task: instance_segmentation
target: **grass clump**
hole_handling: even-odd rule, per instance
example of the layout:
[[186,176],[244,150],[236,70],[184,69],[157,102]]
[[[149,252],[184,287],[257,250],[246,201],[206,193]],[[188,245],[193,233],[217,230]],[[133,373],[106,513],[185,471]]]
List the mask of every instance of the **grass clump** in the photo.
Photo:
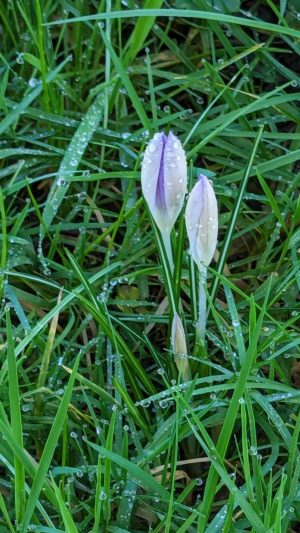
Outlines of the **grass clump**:
[[[299,158],[300,154],[299,107],[300,88],[299,55],[300,22],[296,2],[178,0],[173,3],[151,0],[144,2],[36,2],[0,2],[2,45],[0,58],[1,296],[0,443],[0,532],[138,532],[294,532],[300,519],[299,488],[299,307]],[[215,259],[208,268],[206,340],[200,351],[195,349],[198,300],[198,273],[189,253],[182,213],[171,234],[175,274],[171,274],[164,248],[141,195],[140,170],[143,150],[156,131],[174,131],[187,152],[189,192],[200,173],[212,180],[219,205],[219,242]],[[179,309],[185,330],[188,367],[182,365],[170,342],[172,317]],[[187,369],[185,381],[177,372],[181,367]]]

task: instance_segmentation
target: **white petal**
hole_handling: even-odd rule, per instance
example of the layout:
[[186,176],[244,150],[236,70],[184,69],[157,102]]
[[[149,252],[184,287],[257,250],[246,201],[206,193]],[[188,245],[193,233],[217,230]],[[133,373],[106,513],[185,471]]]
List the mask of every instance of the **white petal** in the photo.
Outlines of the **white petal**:
[[164,133],[156,133],[146,148],[142,165],[141,177],[142,191],[146,201],[149,207],[151,212],[154,206],[155,208],[155,200],[157,183],[163,147],[163,141]]
[[173,349],[175,354],[187,354],[187,351],[185,335],[182,323],[180,318],[177,313],[175,313],[172,324],[171,341]]
[[[170,232],[182,208],[186,191],[187,177],[187,165],[184,151],[179,140],[170,132],[167,139],[163,133],[156,133],[146,149],[142,166],[141,179],[143,194],[153,217],[157,225],[162,232]],[[157,193],[158,179],[162,157],[165,199],[165,205],[163,208],[157,200]]]
[[217,245],[218,223],[218,211],[217,202],[213,188],[208,180],[205,176],[201,176],[191,192],[187,203],[186,212],[186,225],[190,246],[190,252],[199,269],[202,262],[205,266],[209,265],[213,257]]
[[172,228],[179,215],[182,208],[187,188],[187,166],[185,154],[179,139],[170,132],[167,139],[165,148],[164,159],[164,169],[166,202],[170,225]]

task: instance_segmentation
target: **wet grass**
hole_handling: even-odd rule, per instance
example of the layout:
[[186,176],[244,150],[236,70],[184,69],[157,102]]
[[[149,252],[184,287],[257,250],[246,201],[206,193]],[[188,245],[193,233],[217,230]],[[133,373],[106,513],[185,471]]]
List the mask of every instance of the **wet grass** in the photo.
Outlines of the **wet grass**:
[[[300,85],[299,60],[300,15],[295,1],[220,2],[148,0],[137,7],[133,2],[36,2],[0,1],[2,44],[0,59],[1,296],[0,439],[0,532],[140,532],[294,532],[300,519],[299,469],[300,394],[299,337],[299,231]],[[156,131],[172,129],[185,147],[189,168],[189,191],[201,171],[212,180],[219,204],[220,224],[218,251],[208,273],[208,314],[206,350],[200,355],[194,350],[197,313],[197,273],[188,251],[183,215],[179,219],[171,237],[176,269],[171,276],[162,243],[141,197],[140,168],[146,143]],[[192,381],[181,384],[170,345],[170,317],[178,304],[186,332]]]

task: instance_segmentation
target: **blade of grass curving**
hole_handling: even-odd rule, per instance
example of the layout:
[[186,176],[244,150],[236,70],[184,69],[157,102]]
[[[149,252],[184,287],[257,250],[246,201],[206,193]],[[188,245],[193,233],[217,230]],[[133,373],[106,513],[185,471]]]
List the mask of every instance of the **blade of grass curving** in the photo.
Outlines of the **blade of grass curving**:
[[[156,16],[150,17],[143,17],[137,21],[131,34],[126,43],[122,57],[120,59],[122,64],[125,68],[130,66],[133,62],[135,60],[136,56],[143,46],[146,39],[153,26]],[[160,8],[163,0],[145,0],[145,7],[148,6],[147,9],[152,8]],[[117,83],[111,96],[111,107],[114,103],[118,92],[120,87],[120,83]],[[106,18],[106,31],[110,20]],[[151,90],[151,99],[153,99],[154,94]],[[110,53],[108,49],[107,48],[107,52]],[[108,8],[107,11],[111,11]]]
[[[44,387],[47,376],[50,360],[56,333],[58,325],[59,313],[57,313],[53,318],[50,325],[48,336],[45,348],[40,366],[39,376],[37,382],[37,388],[40,389]],[[36,394],[35,407],[35,414],[39,417],[41,409],[42,397],[40,393]],[[62,290],[58,294],[57,305],[61,302]]]
[[[147,374],[141,364],[138,358],[134,355],[121,335],[119,335],[117,331],[112,332],[109,322],[104,311],[99,305],[97,309],[86,299],[79,295],[78,298],[85,306],[99,323],[101,327],[111,342],[116,341],[119,353],[126,359],[126,366],[128,365],[134,369],[134,379],[135,381],[137,376],[143,384],[146,390],[151,394],[156,390]],[[127,377],[131,380],[132,374],[131,376],[129,367],[127,370]],[[134,386],[133,382],[131,385]]]
[[41,9],[40,0],[35,0],[35,12],[37,20],[37,45],[40,58],[40,63],[42,79],[43,89],[43,94],[44,104],[46,111],[50,111],[50,102],[49,98],[48,85],[46,75],[47,74],[46,57],[44,49],[44,41],[42,21],[42,14]]
[[89,282],[82,269],[76,260],[68,249],[65,249],[65,252],[72,266],[74,271],[77,275],[78,278],[82,283],[90,299],[92,304],[97,308],[98,308],[98,304],[97,300],[96,295],[91,284]]
[[128,410],[128,411],[133,417],[137,425],[143,430],[149,441],[151,440],[151,434],[148,430],[147,426],[139,411],[135,405],[127,391],[122,386],[115,377],[114,379],[113,377],[113,383],[123,400]]
[[98,533],[100,524],[102,505],[102,501],[100,497],[102,480],[102,465],[100,456],[98,454],[98,460],[96,474],[96,487],[95,494],[94,515],[94,523],[92,531],[92,533]]
[[65,527],[65,531],[69,533],[78,533],[78,530],[74,522],[71,514],[69,509],[68,508],[61,492],[59,488],[55,482],[53,477],[51,475],[51,483],[54,489],[55,494],[59,507],[61,514],[62,519]]
[[273,477],[272,472],[271,470],[267,486],[266,495],[266,500],[264,518],[264,523],[267,528],[271,525],[271,513],[272,501]]
[[[42,83],[40,84],[32,90],[20,103],[16,105],[13,109],[0,123],[0,135],[4,133],[19,117],[30,105],[41,93],[43,89]],[[46,80],[47,84],[49,84],[56,78],[59,73],[69,61],[69,57],[64,60],[58,66],[47,75]]]
[[130,474],[137,484],[141,486],[144,490],[148,490],[152,493],[154,493],[161,497],[164,500],[169,501],[170,497],[170,493],[163,487],[148,473],[143,471],[140,467],[119,455],[105,448],[94,443],[88,441],[87,444],[97,451],[101,456],[108,457],[110,460],[118,465]]
[[184,147],[192,137],[195,131],[197,131],[197,130],[199,126],[204,120],[214,106],[221,98],[224,95],[228,92],[228,90],[232,84],[236,79],[240,73],[239,71],[236,75],[232,77],[228,84],[224,86],[220,92],[218,92],[217,96],[213,99],[201,114],[189,132],[188,132],[183,144]]
[[209,12],[187,9],[139,9],[118,11],[114,11],[110,13],[104,13],[98,14],[59,20],[45,24],[50,26],[53,25],[80,22],[85,22],[93,20],[105,20],[108,18],[112,19],[156,16],[163,17],[176,17],[185,19],[190,18],[208,20],[214,20],[224,24],[235,24],[258,29],[267,32],[274,32],[277,36],[278,32],[284,35],[290,35],[296,38],[300,39],[300,31],[292,28],[244,17],[244,18],[225,14],[222,12]]
[[194,70],[194,65],[192,61],[187,57],[185,53],[181,51],[181,50],[173,40],[168,36],[166,32],[161,29],[157,24],[154,30],[155,34],[160,38],[161,42],[165,44],[174,55],[178,57],[179,61],[187,67],[189,71],[193,72]]
[[276,428],[278,432],[281,436],[287,448],[289,451],[292,443],[292,437],[286,425],[276,410],[266,398],[262,394],[257,391],[253,391],[251,395],[259,405],[263,408],[267,415],[269,420],[271,420],[273,424]]
[[261,468],[261,464],[258,459],[257,448],[256,423],[255,416],[249,394],[247,389],[244,394],[245,398],[248,416],[250,439],[249,438],[251,449],[255,452],[251,456],[255,493],[257,505],[258,512],[263,515],[264,502],[263,489],[263,476]]
[[300,429],[300,412],[299,410],[296,420],[292,437],[291,445],[289,451],[288,461],[287,476],[287,486],[290,487],[292,479],[293,472],[296,468],[296,464],[299,463],[299,457],[300,455],[298,446]]
[[180,418],[183,414],[179,404],[180,398],[176,395],[176,408],[174,426],[173,434],[170,440],[171,452],[171,462],[170,481],[169,479],[170,487],[170,492],[171,496],[168,505],[168,510],[165,522],[165,532],[168,533],[173,529],[172,523],[172,519],[174,514],[174,501],[175,489],[176,473],[178,458],[179,436],[179,428]]
[[[227,229],[226,234],[224,238],[222,248],[216,270],[218,274],[222,274],[231,242],[237,218],[241,205],[247,184],[250,173],[251,168],[262,136],[264,127],[262,125],[258,132],[251,155],[243,178],[241,182],[240,187],[238,192],[234,209],[231,216],[230,222]],[[216,295],[218,289],[219,283],[219,278],[220,277],[216,276],[211,290],[210,295],[213,302]]]
[[[285,501],[286,506],[289,508],[295,503],[297,502],[298,496],[299,487],[300,469],[300,463],[299,459],[297,460],[295,464],[295,468],[293,474],[290,485],[291,486],[287,487],[289,490],[287,497]],[[282,531],[285,533],[288,531],[289,521],[289,516],[290,515],[286,514],[283,520],[282,527]]]
[[[242,367],[231,399],[217,444],[217,450],[222,460],[224,459],[229,443],[236,418],[240,405],[240,401],[246,387],[248,378],[256,355],[258,341],[261,331],[263,321],[266,311],[272,281],[271,277],[266,294],[265,299],[252,336],[249,340],[249,345],[244,363]],[[215,491],[218,479],[218,473],[214,468],[210,468],[203,497],[203,501],[200,507],[200,512],[206,516],[206,518],[200,528],[199,533],[203,533],[211,508],[214,499]]]
[[214,533],[217,531],[222,531],[222,533],[223,533],[225,529],[224,525],[227,518],[228,506],[224,505],[207,527],[206,532],[207,533]]
[[[10,315],[9,311],[6,311],[7,346],[8,374],[10,411],[11,417],[11,425],[14,438],[21,448],[23,446],[23,435],[20,398],[17,367],[14,349],[13,336]],[[25,471],[24,466],[17,456],[14,457],[15,475],[15,507],[16,519],[19,524],[22,521],[23,517],[25,502]]]
[[[296,150],[291,152],[290,152],[267,161],[262,162],[257,165],[259,171],[263,174],[276,170],[276,171],[280,168],[293,163],[298,160],[299,160],[300,156],[300,150]],[[242,178],[243,178],[244,174],[244,170],[241,170],[226,176],[226,180],[230,179],[229,180],[233,182],[237,181]],[[249,177],[256,176],[256,170],[255,164],[250,170]],[[219,178],[221,184],[222,182],[222,178]]]
[[151,382],[143,368],[138,358],[132,353],[127,344],[120,335],[116,331],[112,329],[110,321],[105,306],[98,301],[94,293],[92,286],[79,265],[76,260],[68,250],[65,251],[75,272],[85,288],[90,298],[90,301],[77,294],[77,298],[88,308],[94,317],[98,320],[106,334],[112,343],[116,343],[119,351],[123,355],[127,358],[130,364],[150,394],[155,390]]
[[243,107],[240,107],[223,115],[201,125],[198,132],[201,133],[202,140],[197,144],[187,154],[189,158],[198,154],[200,150],[204,148],[209,142],[223,132],[227,126],[233,123],[238,118],[262,109],[278,105],[283,104],[287,101],[293,101],[297,98],[294,94],[289,96],[285,94],[277,95],[292,85],[291,81],[275,89],[271,93],[267,93]]
[[[48,312],[45,316],[40,319],[36,326],[33,327],[28,335],[23,339],[20,342],[16,348],[15,351],[16,356],[23,352],[26,347],[32,340],[37,335],[43,330],[47,323],[51,321],[53,317],[67,307],[71,302],[77,298],[78,294],[84,291],[84,285],[79,285],[63,299],[60,303],[55,305],[52,310]],[[119,262],[108,266],[90,277],[89,280],[90,284],[94,283],[103,277],[109,272],[116,270],[121,266]],[[60,291],[60,285],[56,288]],[[42,281],[41,279],[38,281]]]
[[132,514],[134,510],[135,506],[137,500],[136,495],[138,487],[134,480],[125,478],[124,480],[125,484],[120,501],[117,518],[117,522],[120,527],[120,533],[130,531],[130,525],[132,518]]
[[31,328],[28,320],[26,316],[19,300],[13,287],[13,286],[8,283],[6,284],[5,285],[5,297],[9,299],[20,322],[25,332],[29,332]]
[[34,208],[38,219],[44,232],[48,237],[52,245],[52,236],[50,232],[49,231],[48,227],[45,223],[41,214],[40,209],[31,188],[29,180],[27,178],[27,184],[26,182],[28,192]]
[[231,533],[232,531],[232,527],[234,520],[233,516],[234,504],[234,494],[230,493],[228,500],[227,512],[223,527],[222,533]]
[[113,48],[104,31],[99,26],[99,31],[104,42],[109,51],[116,70],[124,86],[133,105],[142,124],[146,131],[150,133],[152,132],[152,127],[151,123],[148,119],[143,106],[129,77],[120,59],[117,55]]
[[[103,503],[103,516],[105,521],[108,527],[111,514],[110,489],[111,479],[111,458],[106,456],[104,463],[104,493],[106,497]],[[105,445],[105,449],[112,452],[113,446],[114,436],[117,412],[113,411],[111,418],[106,440]]]
[[285,222],[283,218],[277,203],[276,200],[269,187],[259,170],[258,168],[257,170],[257,176],[263,190],[274,213],[275,214],[278,221],[284,229],[286,233],[287,234],[288,234],[288,230]]
[[[210,471],[213,469],[220,477],[232,494],[234,494],[236,500],[248,519],[254,529],[255,532],[266,533],[266,531],[261,520],[253,508],[242,493],[235,484],[223,465],[223,458],[218,449],[214,444],[205,428],[201,423],[189,404],[182,398],[183,403],[185,404],[187,420],[196,438],[199,442],[205,453],[209,458],[212,464]],[[198,518],[198,525],[197,532],[202,530],[205,527],[208,516],[208,509],[202,504],[198,510],[190,515],[190,516],[182,526],[178,529],[178,533],[182,533],[186,532],[195,519]],[[210,496],[214,499],[215,490]],[[223,515],[223,521],[226,517],[226,514]],[[189,414],[192,420],[189,419],[188,414]]]
[[15,533],[15,529],[11,522],[7,508],[1,491],[0,492],[0,510],[7,525],[11,533]]
[[0,204],[1,226],[1,256],[0,265],[1,269],[0,278],[0,298],[2,298],[3,286],[3,280],[7,257],[7,236],[6,217],[4,201],[3,193],[0,187]]
[[66,389],[57,412],[48,437],[44,449],[37,471],[32,484],[31,490],[25,510],[24,517],[20,529],[20,533],[26,533],[29,524],[33,514],[49,468],[64,422],[66,418],[75,380],[76,374],[80,360],[78,356],[76,361]]
[[157,106],[156,102],[154,85],[153,80],[153,76],[151,64],[151,58],[148,49],[146,51],[146,64],[148,77],[148,81],[150,97],[151,109],[152,114],[153,130],[157,130],[158,117],[157,116]]
[[[38,467],[37,463],[35,461],[19,444],[16,440],[12,430],[9,426],[4,411],[2,404],[0,402],[0,430],[5,438],[8,445],[11,449],[14,454],[24,466],[27,473],[32,479],[35,477]],[[56,506],[56,500],[52,490],[47,480],[45,480],[44,488],[44,493],[55,508]]]
[[[133,32],[132,33],[126,44],[126,50],[123,58],[123,62],[126,66],[131,64],[142,47],[147,37],[153,26],[156,16],[157,15],[153,15],[148,17],[141,17],[134,26]],[[157,9],[159,10],[164,0],[145,0],[144,5],[144,9]]]
[[229,311],[231,316],[231,320],[234,332],[238,354],[239,356],[240,365],[242,365],[245,359],[246,355],[246,350],[245,346],[243,333],[238,313],[234,299],[233,294],[229,286],[225,283],[223,283],[224,290],[226,297],[227,302]]
[[69,183],[68,178],[72,176],[77,169],[90,140],[97,128],[103,115],[104,101],[104,97],[101,91],[86,113],[76,131],[71,141],[59,168],[56,179],[51,187],[43,213],[43,223],[40,228],[40,235],[41,243],[45,235],[45,226],[49,230],[60,205],[64,199],[69,187]]
[[[104,401],[113,404],[119,405],[116,399],[112,396],[104,389],[95,383],[94,383],[87,378],[86,378],[78,373],[76,373],[76,380],[77,380],[89,390],[91,390],[96,394]],[[63,365],[62,366],[63,369],[70,374],[72,374],[72,369],[69,368]]]
[[[251,505],[255,508],[255,498],[254,498],[250,467],[249,454],[248,436],[247,425],[248,425],[246,408],[245,403],[241,402],[241,415],[242,437],[242,449],[243,471],[247,489],[247,496]],[[245,400],[242,398],[243,402]]]
[[280,484],[275,494],[273,501],[271,512],[272,516],[271,520],[271,524],[274,525],[274,533],[282,533],[282,528],[281,526],[282,522],[283,510],[282,506],[283,503],[284,489],[286,482],[287,477],[284,471],[282,471]]

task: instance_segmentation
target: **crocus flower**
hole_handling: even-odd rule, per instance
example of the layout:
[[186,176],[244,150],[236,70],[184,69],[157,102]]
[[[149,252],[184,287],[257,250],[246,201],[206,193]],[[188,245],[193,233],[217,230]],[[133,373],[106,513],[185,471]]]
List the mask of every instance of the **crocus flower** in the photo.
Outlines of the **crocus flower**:
[[186,192],[187,176],[187,166],[185,154],[179,139],[174,136],[171,132],[167,136],[163,133],[156,133],[148,145],[144,156],[141,175],[142,191],[151,213],[159,229],[163,233],[170,233],[181,210]]
[[210,264],[216,249],[218,229],[218,210],[216,197],[212,185],[206,176],[200,175],[197,182],[191,192],[189,196],[186,208],[185,219],[191,254],[200,271],[202,264],[206,267]]
[[180,318],[177,313],[175,313],[172,324],[171,339],[171,343],[173,348],[174,354],[174,360],[182,380],[185,382],[191,379],[189,364],[187,357],[187,349],[185,335],[182,323]]

